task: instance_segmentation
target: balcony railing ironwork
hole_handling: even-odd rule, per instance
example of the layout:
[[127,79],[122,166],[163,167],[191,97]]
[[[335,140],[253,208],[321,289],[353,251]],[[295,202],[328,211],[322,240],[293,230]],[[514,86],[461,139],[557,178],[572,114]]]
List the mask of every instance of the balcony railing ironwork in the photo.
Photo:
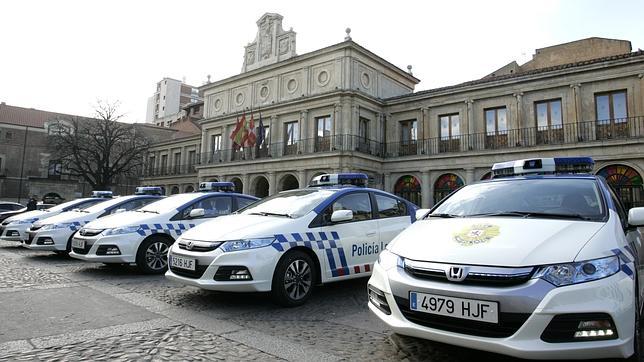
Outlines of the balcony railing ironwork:
[[196,173],[195,166],[254,160],[275,159],[339,152],[355,152],[386,159],[418,155],[436,155],[450,153],[532,147],[546,145],[556,145],[600,142],[608,140],[642,138],[644,134],[644,116],[600,121],[589,121],[542,127],[533,127],[514,129],[493,133],[478,133],[458,135],[447,138],[431,138],[401,142],[383,143],[353,135],[338,135],[305,139],[290,143],[281,142],[246,148],[219,150],[200,154],[193,164],[172,166],[164,168],[146,168],[145,176],[166,176]]

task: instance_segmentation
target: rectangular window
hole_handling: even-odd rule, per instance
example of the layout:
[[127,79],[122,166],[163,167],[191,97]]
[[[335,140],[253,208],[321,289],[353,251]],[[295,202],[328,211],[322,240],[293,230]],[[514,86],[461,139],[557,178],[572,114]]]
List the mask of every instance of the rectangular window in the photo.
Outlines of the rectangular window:
[[289,122],[284,124],[284,154],[297,154],[297,145],[299,138],[299,121]]
[[174,154],[173,167],[174,173],[177,174],[180,172],[181,162],[181,153],[176,153]]
[[563,143],[563,124],[561,99],[557,99],[553,100],[535,102],[535,115],[537,128],[536,139],[537,144]]
[[192,151],[188,151],[188,161],[187,159],[188,164],[188,168],[189,172],[193,172],[195,171],[194,166],[196,163],[196,151],[194,150],[190,150]]
[[8,131],[5,134],[5,138],[9,140],[12,139],[13,139],[13,133]]
[[486,134],[485,147],[491,149],[503,148],[507,147],[507,111],[506,107],[501,107],[497,108],[485,109]]
[[211,138],[211,150],[213,154],[218,152],[221,151],[221,147],[222,137],[221,135],[212,135]]
[[409,155],[416,154],[417,150],[417,122],[415,119],[413,120],[400,121],[400,128],[401,132],[400,137],[401,142],[399,152],[400,155]]
[[451,114],[439,116],[440,132],[440,141],[439,152],[455,152],[460,151],[460,116],[457,112],[457,114]]
[[258,126],[256,127],[255,132],[257,138],[255,148],[256,146],[256,153],[257,157],[266,157],[269,155],[270,135],[270,127],[265,125],[264,128],[264,132],[263,139],[260,139],[261,135],[260,134],[260,127]]
[[366,118],[362,117],[360,117],[359,122],[359,136],[361,140],[365,141],[369,139],[369,126],[370,120]]
[[330,115],[319,117],[315,117],[317,128],[316,139],[315,143],[316,151],[324,151],[330,149],[330,142],[332,130],[332,121]]
[[168,161],[168,155],[162,155],[161,158],[160,170],[160,174],[164,175],[167,171]]
[[48,178],[55,179],[60,179],[62,172],[62,164],[60,161],[56,160],[51,160],[49,161],[48,170]]
[[596,116],[596,137],[599,139],[622,138],[629,136],[628,124],[627,95],[626,90],[615,91],[595,94]]

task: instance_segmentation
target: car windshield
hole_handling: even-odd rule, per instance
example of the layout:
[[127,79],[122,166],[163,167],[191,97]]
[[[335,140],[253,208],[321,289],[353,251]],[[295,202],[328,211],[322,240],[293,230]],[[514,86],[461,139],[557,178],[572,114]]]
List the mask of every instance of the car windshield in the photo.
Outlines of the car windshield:
[[177,209],[189,202],[194,200],[199,197],[204,195],[204,193],[185,193],[181,194],[176,194],[151,203],[142,208],[138,209],[139,212],[144,212],[157,213],[157,214],[169,212]]
[[102,202],[98,203],[86,208],[82,208],[80,209],[84,212],[89,213],[99,212],[111,207],[119,204],[128,200],[132,199],[134,196],[123,196],[125,197],[120,197],[112,199],[107,199],[107,201]]
[[305,189],[283,192],[264,199],[253,204],[241,211],[241,214],[254,214],[272,216],[282,216],[294,218],[298,218],[307,214],[323,201],[335,193],[337,190],[329,190],[312,188],[310,189]]
[[600,221],[604,219],[604,208],[601,195],[596,181],[591,179],[571,178],[544,178],[542,179],[523,179],[505,180],[481,183],[466,186],[456,192],[436,208],[428,217],[461,217],[494,216],[550,218],[564,218]]
[[[85,205],[82,204],[82,202],[87,199],[80,200],[79,198],[79,200],[75,200],[60,204],[52,207],[45,210],[43,210],[49,212],[53,212],[66,211],[64,210],[70,207],[81,209],[95,205],[97,204],[93,203],[88,203]],[[73,206],[77,204],[80,204],[80,206]]]

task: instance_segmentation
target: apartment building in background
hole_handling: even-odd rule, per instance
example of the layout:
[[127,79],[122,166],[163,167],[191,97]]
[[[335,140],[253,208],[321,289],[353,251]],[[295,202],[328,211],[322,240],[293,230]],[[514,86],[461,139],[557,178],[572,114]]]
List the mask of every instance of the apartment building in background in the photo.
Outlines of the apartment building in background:
[[186,84],[182,81],[170,78],[164,78],[156,84],[156,90],[153,96],[148,99],[146,115],[146,122],[152,124],[163,127],[167,127],[176,122],[185,115],[182,108],[187,105],[200,102],[203,100],[200,94],[199,88]]

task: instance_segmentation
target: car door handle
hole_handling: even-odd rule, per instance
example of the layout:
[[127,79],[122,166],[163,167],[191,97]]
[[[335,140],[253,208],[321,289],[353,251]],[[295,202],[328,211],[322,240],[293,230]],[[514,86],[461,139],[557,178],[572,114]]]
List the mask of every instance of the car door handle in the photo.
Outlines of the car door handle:
[[370,232],[366,233],[366,236],[375,236],[376,234],[376,232]]

